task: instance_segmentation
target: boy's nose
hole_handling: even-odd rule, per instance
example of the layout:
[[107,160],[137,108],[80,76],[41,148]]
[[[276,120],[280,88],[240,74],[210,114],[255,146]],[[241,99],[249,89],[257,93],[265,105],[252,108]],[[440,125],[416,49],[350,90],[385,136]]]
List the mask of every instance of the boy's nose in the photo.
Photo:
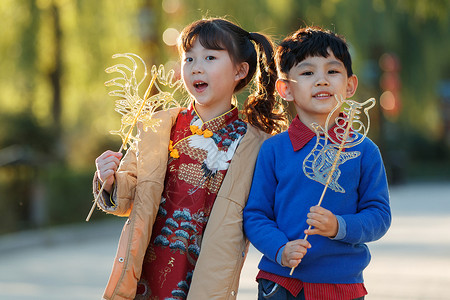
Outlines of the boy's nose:
[[328,86],[329,84],[328,80],[323,76],[319,78],[316,81],[315,85],[318,86]]

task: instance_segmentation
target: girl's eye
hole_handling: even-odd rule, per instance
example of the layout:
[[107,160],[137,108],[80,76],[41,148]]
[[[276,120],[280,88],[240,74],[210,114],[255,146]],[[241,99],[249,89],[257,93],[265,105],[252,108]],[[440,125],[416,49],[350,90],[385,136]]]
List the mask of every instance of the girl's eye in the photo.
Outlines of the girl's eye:
[[187,57],[183,60],[186,62],[191,62],[194,60],[190,57]]
[[213,60],[216,58],[213,56],[208,56],[207,55],[206,60]]

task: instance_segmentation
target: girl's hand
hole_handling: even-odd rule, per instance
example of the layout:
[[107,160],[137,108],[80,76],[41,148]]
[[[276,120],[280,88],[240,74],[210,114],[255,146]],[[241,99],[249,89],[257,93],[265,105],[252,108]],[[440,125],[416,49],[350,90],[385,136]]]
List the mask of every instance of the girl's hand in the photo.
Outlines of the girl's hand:
[[120,158],[121,160],[123,154],[120,152],[115,152],[108,150],[102,154],[95,160],[97,171],[97,176],[102,182],[106,181],[104,189],[106,192],[111,193],[113,183],[114,183],[114,175],[120,163]]
[[307,224],[312,226],[312,229],[308,230],[305,230],[305,234],[310,235],[314,235],[316,234],[331,238],[336,236],[338,229],[338,222],[336,216],[330,211],[322,207],[318,206],[314,206],[310,208],[310,213],[307,214]]
[[291,241],[286,244],[282,254],[282,257],[281,262],[283,266],[291,268],[295,267],[299,264],[306,253],[308,248],[312,248],[309,242],[303,239],[300,239],[298,240]]

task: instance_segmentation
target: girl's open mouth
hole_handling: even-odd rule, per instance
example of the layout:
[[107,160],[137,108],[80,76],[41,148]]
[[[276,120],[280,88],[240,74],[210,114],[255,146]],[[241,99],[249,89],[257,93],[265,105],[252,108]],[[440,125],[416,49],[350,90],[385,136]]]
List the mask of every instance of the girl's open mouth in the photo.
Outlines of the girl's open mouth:
[[201,92],[205,90],[207,88],[208,84],[206,82],[200,81],[195,81],[193,85],[194,85],[194,87],[197,92]]

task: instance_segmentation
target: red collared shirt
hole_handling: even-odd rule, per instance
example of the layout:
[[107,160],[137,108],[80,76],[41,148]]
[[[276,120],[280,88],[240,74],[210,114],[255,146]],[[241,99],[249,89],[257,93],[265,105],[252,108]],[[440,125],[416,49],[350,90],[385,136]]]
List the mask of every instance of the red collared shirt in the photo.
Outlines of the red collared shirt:
[[[293,151],[297,151],[303,148],[312,138],[317,134],[308,127],[296,116],[289,127],[288,130],[289,137],[293,146]],[[336,124],[328,130],[328,134],[330,138],[336,141],[338,138],[335,132]]]
[[[305,300],[342,300],[355,299],[368,294],[363,283],[345,284],[308,283],[295,278],[290,278],[281,276],[260,270],[256,279],[266,279],[276,283],[288,290],[295,298],[304,289]],[[294,151],[297,151],[303,148],[316,134],[303,123],[299,120],[298,116],[295,117],[288,129],[288,132]],[[336,139],[336,135],[332,127],[328,132],[331,138]]]

